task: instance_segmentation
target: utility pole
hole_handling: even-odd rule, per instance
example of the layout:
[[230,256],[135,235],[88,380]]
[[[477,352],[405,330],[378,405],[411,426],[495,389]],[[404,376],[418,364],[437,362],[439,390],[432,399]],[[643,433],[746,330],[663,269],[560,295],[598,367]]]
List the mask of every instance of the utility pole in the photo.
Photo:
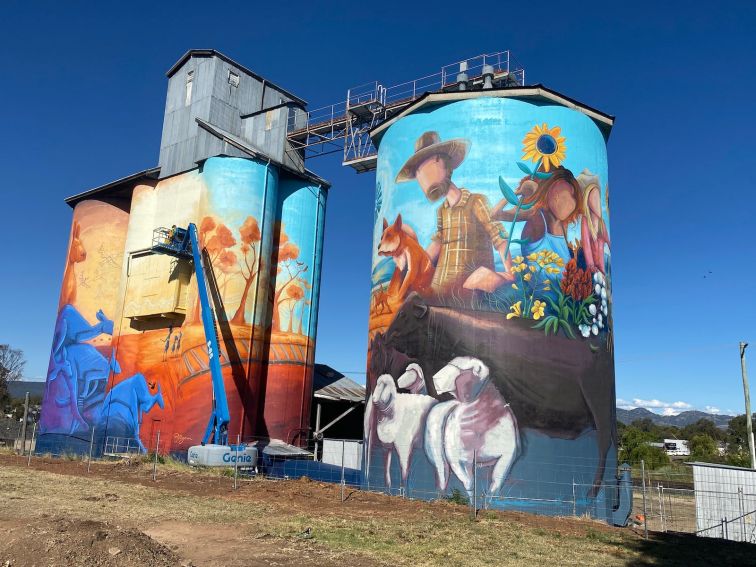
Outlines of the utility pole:
[[740,342],[739,346],[740,350],[741,368],[742,377],[744,392],[746,417],[747,433],[750,455],[752,469],[756,469],[756,452],[754,446],[754,440],[752,422],[752,417],[750,399],[750,394],[748,382],[745,357],[745,353],[748,343]]

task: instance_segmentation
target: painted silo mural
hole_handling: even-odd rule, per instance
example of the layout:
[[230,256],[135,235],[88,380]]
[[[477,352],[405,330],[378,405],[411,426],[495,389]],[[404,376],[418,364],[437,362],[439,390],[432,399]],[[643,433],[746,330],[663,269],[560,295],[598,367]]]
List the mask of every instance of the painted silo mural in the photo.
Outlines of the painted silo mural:
[[509,98],[480,97],[454,102],[401,118],[386,130],[379,144],[368,371],[368,396],[365,420],[365,484],[429,499],[456,489],[471,496],[474,481],[488,506],[554,514],[587,514],[610,521],[618,504],[611,284],[611,258],[606,141],[596,124],[583,113],[556,105],[537,105]]
[[128,204],[119,206],[92,199],[79,202],[75,210],[42,411],[38,451],[87,451],[93,430],[100,450],[109,443],[129,443],[143,451],[154,450],[159,430],[161,451],[183,454],[188,447],[200,443],[211,411],[212,391],[207,348],[192,264],[150,251],[154,228],[196,224],[205,254],[221,349],[220,358],[230,412],[229,441],[268,437],[303,445],[308,427],[315,342],[315,329],[326,190],[300,179],[280,178],[276,166],[248,159],[219,157],[206,160],[200,168],[147,185],[135,185]]

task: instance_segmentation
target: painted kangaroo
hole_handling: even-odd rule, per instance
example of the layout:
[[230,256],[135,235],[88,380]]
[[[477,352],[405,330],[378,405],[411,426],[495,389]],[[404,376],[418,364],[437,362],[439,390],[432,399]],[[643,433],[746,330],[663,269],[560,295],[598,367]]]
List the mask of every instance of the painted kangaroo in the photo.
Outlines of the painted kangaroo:
[[149,413],[156,404],[162,409],[165,405],[159,383],[156,394],[152,394],[145,376],[141,373],[137,373],[113,387],[108,394],[103,403],[101,410],[98,427],[111,436],[131,438],[137,441],[140,451],[147,452],[140,438],[140,427],[144,413]]
[[[464,312],[440,306],[431,306],[416,293],[408,297],[385,333],[376,335],[371,344],[371,360],[368,384],[372,384],[376,375],[415,362],[420,365],[426,377],[433,376],[453,357],[469,356],[481,359],[490,369],[493,383],[510,405],[521,428],[533,428],[555,438],[575,439],[590,428],[596,431],[599,459],[592,487],[588,495],[592,498],[598,494],[604,476],[607,456],[612,443],[616,445],[613,372],[611,355],[604,352],[592,352],[588,346],[557,335],[535,341],[528,321],[505,321],[502,313]],[[448,394],[438,393],[433,380],[425,379],[429,394],[443,401]]]
[[81,228],[79,222],[74,222],[70,246],[63,278],[59,308],[67,304],[72,305],[75,303],[77,295],[77,285],[75,269],[75,264],[82,262],[87,258],[86,251],[80,239]]
[[[79,404],[91,398],[107,379],[111,368],[116,372],[120,370],[114,359],[108,360],[93,346],[85,342],[104,334],[113,335],[113,322],[100,310],[96,315],[98,322],[91,325],[72,305],[66,304],[60,310],[56,321],[44,403],[49,409],[42,410],[43,419],[40,425],[44,432],[71,433],[78,429],[88,429],[88,425],[81,413]],[[60,409],[68,407],[68,416]]]

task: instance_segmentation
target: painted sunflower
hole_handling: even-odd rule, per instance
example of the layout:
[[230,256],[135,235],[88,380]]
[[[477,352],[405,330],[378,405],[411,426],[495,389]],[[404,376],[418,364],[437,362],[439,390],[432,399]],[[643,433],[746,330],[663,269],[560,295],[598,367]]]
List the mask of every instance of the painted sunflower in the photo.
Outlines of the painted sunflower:
[[549,172],[552,167],[557,168],[565,158],[566,145],[565,144],[565,137],[561,136],[561,128],[557,126],[551,128],[545,123],[542,125],[537,125],[527,134],[523,140],[523,160],[528,160],[543,165],[544,172]]

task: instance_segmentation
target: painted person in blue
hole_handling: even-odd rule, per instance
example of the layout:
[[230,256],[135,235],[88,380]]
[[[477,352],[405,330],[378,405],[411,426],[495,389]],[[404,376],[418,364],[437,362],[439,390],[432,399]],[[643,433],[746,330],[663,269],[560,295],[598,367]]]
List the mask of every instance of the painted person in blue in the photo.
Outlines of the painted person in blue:
[[[576,222],[579,216],[578,200],[580,193],[580,186],[571,171],[561,166],[555,169],[549,178],[541,180],[533,180],[529,177],[524,177],[515,193],[523,196],[523,204],[535,203],[533,207],[527,210],[520,210],[517,221],[526,221],[520,238],[528,240],[521,245],[521,255],[526,256],[544,250],[558,254],[566,263],[572,258],[567,238],[567,229],[570,224]],[[515,210],[502,210],[509,204],[504,198],[492,210],[492,219],[512,222]]]

